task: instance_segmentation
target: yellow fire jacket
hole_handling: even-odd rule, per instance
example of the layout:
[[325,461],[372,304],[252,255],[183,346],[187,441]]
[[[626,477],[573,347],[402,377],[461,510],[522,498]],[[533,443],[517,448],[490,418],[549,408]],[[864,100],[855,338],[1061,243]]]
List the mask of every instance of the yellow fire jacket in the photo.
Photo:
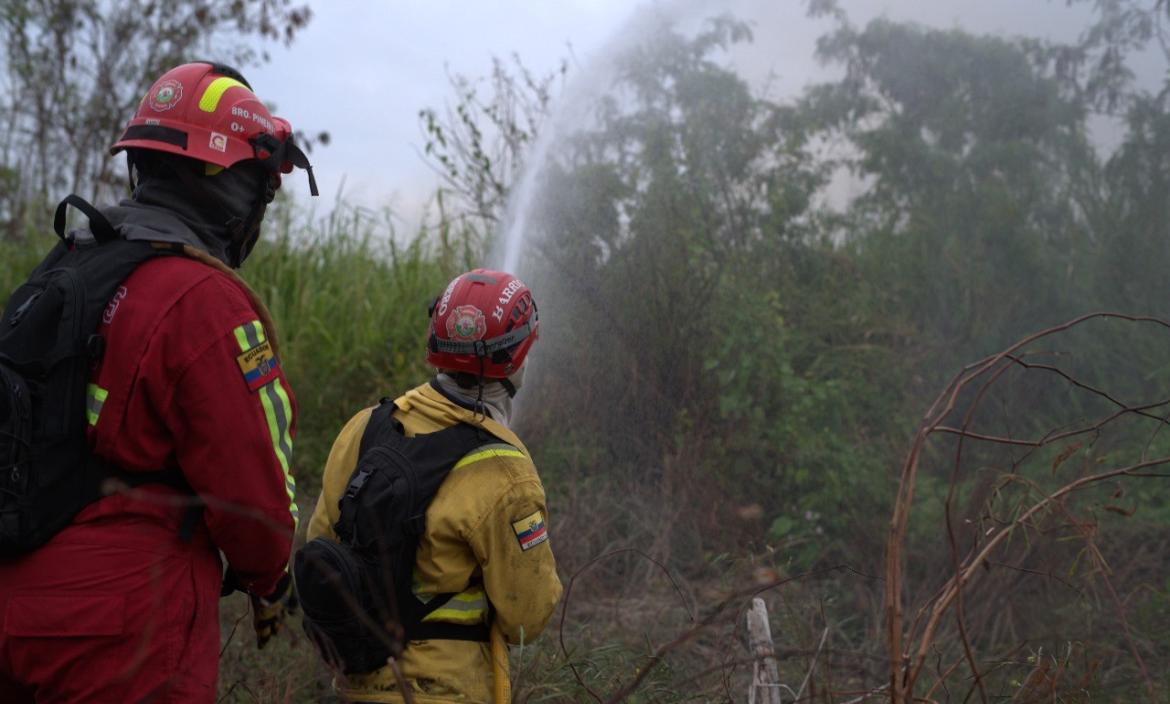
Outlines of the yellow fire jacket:
[[[433,432],[461,421],[479,427],[506,442],[481,447],[460,460],[441,486],[426,512],[426,529],[417,553],[414,593],[422,599],[441,593],[457,594],[426,619],[466,624],[494,622],[510,643],[530,642],[543,630],[563,592],[548,539],[548,515],[543,487],[526,448],[507,427],[450,401],[427,383],[397,398],[395,415],[409,435]],[[418,704],[436,704],[450,702],[487,703],[492,701],[493,665],[488,643],[438,639],[410,642],[398,662]],[[358,460],[360,442],[373,408],[355,414],[336,439],[325,467],[322,492],[308,528],[308,540],[322,536],[337,540],[333,527],[339,517],[338,503]],[[339,693],[349,699],[367,702],[402,702],[392,670],[386,666],[372,673],[349,676],[348,682],[334,682]],[[507,662],[497,664],[506,676]]]

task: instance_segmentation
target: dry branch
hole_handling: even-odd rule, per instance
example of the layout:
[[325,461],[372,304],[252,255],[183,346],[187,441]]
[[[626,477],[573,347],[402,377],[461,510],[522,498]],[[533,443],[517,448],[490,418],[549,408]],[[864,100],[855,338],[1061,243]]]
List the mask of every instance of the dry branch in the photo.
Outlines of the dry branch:
[[[979,569],[989,564],[992,553],[1020,528],[1029,526],[1031,520],[1078,491],[1110,479],[1143,476],[1141,470],[1170,463],[1170,457],[1151,459],[1083,477],[1067,483],[1029,506],[996,533],[994,526],[986,543],[961,559],[951,515],[966,439],[1008,446],[1042,447],[1066,438],[1100,433],[1104,427],[1124,416],[1138,415],[1166,424],[1166,419],[1148,412],[1167,405],[1170,400],[1135,405],[1127,404],[1105,390],[1086,383],[1056,366],[1027,363],[1020,351],[1039,340],[1062,333],[1091,320],[1112,319],[1134,323],[1149,323],[1170,330],[1170,323],[1151,317],[1102,312],[1089,314],[1026,337],[1001,352],[964,367],[945,387],[923,417],[902,467],[901,476],[887,538],[885,614],[888,652],[890,700],[896,704],[918,701],[913,690],[924,669],[942,619],[954,608],[964,657],[971,672],[971,685],[988,701],[963,615],[963,591],[973,580]],[[951,553],[953,575],[918,614],[909,630],[904,626],[903,595],[904,552],[909,518],[922,454],[931,435],[939,433],[959,436],[946,504],[946,531]],[[1007,370],[1013,367],[1052,373],[1072,387],[1088,392],[1113,404],[1117,411],[1072,430],[1050,432],[1035,440],[1023,440],[970,430],[975,410]],[[943,423],[955,411],[964,392],[976,382],[980,384],[958,428]],[[945,679],[958,669],[958,663],[947,668],[927,695],[928,699]],[[1144,665],[1131,640],[1131,650],[1145,676],[1148,691],[1154,692]]]

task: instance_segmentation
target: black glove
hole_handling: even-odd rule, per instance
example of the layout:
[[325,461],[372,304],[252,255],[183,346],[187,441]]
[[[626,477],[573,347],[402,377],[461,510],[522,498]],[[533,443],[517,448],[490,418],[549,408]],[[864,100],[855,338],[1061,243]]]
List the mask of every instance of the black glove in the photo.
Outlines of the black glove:
[[296,611],[297,604],[294,592],[291,587],[291,578],[287,572],[281,578],[273,592],[265,598],[250,594],[253,616],[253,625],[256,633],[258,649],[263,649],[269,640],[279,632],[287,615]]

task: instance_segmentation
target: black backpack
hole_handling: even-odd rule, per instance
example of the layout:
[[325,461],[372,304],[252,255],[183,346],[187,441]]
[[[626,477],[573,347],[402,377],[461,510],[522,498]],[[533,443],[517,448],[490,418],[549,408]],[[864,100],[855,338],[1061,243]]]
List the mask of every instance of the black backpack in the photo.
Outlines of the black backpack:
[[[102,315],[118,286],[143,261],[169,252],[150,243],[123,240],[99,211],[73,194],[58,205],[54,225],[60,240],[23,285],[11,295],[0,321],[0,553],[0,559],[22,555],[42,545],[71,521],[80,509],[103,495],[103,480],[119,474],[89,452],[86,438],[88,376],[104,351],[104,340],[96,331]],[[89,217],[94,241],[76,242],[64,235],[66,205],[75,205]],[[151,475],[128,479],[128,483],[138,484]]]
[[483,430],[461,423],[433,433],[406,438],[401,424],[392,417],[396,405],[384,398],[371,417],[360,444],[359,459],[339,504],[340,518],[334,528],[341,542],[317,537],[295,553],[294,580],[304,615],[304,629],[328,662],[348,673],[370,672],[386,664],[388,657],[398,656],[410,639],[490,640],[487,624],[469,625],[421,621],[425,616],[442,605],[455,594],[437,594],[424,604],[413,595],[411,584],[419,541],[425,530],[425,512],[452,467],[475,448],[498,440]]

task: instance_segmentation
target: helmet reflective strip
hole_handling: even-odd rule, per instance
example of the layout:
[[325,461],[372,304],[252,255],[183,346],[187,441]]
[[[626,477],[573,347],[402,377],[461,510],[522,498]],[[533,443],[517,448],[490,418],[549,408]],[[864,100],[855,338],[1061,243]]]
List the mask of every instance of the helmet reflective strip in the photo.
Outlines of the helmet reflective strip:
[[108,391],[92,383],[87,385],[87,390],[86,405],[88,422],[92,426],[96,426],[100,416],[101,411],[108,396]]
[[198,104],[199,109],[205,112],[215,112],[223,95],[229,88],[236,87],[240,87],[248,90],[247,86],[241,82],[233,78],[225,77],[219,77],[212,81],[201,97]]
[[[260,388],[259,393],[274,451],[284,474],[286,492],[290,501],[289,509],[294,521],[294,530],[299,524],[299,509],[295,501],[296,483],[290,472],[292,456],[292,441],[291,434],[292,410],[291,401],[280,378],[276,379]],[[235,328],[234,334],[241,351],[245,352],[265,341],[263,326],[258,319]]]
[[483,356],[487,356],[501,349],[507,349],[521,342],[530,334],[534,326],[530,320],[524,325],[509,332],[485,341],[479,340],[468,342],[460,342],[441,339],[433,336],[433,343],[436,351],[454,354],[473,354],[479,356],[479,349],[483,349]]

